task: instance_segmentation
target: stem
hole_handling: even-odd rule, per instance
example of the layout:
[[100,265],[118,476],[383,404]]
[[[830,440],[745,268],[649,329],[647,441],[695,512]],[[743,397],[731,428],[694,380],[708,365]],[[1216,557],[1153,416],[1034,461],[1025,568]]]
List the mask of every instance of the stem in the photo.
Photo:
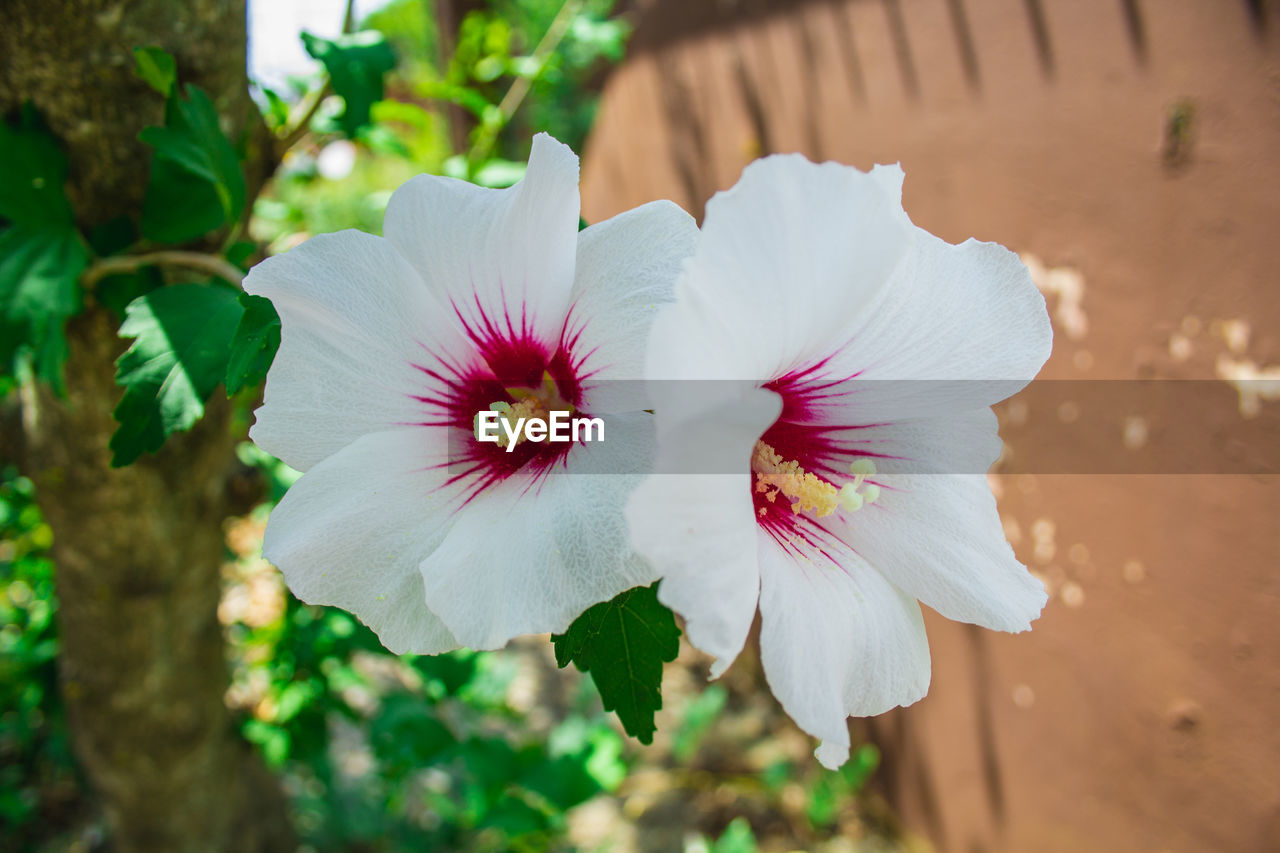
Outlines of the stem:
[[494,124],[484,126],[468,157],[469,164],[473,167],[487,158],[496,140],[498,134],[510,120],[528,93],[532,85],[541,75],[547,62],[565,35],[570,25],[582,8],[584,0],[566,0],[560,9],[533,53],[532,57],[535,62],[535,69],[531,75],[517,77],[499,104],[500,120]]
[[323,102],[332,91],[331,81],[326,79],[324,85],[319,89],[303,115],[284,135],[277,144],[278,160],[309,132],[309,125]]
[[[285,153],[304,137],[309,130],[309,126],[320,106],[332,91],[332,83],[331,78],[326,78],[325,82],[318,91],[301,118],[287,131],[277,144],[277,159],[281,159]],[[342,29],[343,34],[352,34],[355,29],[355,0],[348,0],[344,14]]]
[[224,258],[219,256],[195,252],[172,250],[139,255],[123,255],[104,258],[91,265],[81,276],[81,283],[87,289],[92,289],[97,282],[106,276],[134,272],[143,267],[158,266],[195,270],[218,276],[237,286],[243,281],[244,273]]

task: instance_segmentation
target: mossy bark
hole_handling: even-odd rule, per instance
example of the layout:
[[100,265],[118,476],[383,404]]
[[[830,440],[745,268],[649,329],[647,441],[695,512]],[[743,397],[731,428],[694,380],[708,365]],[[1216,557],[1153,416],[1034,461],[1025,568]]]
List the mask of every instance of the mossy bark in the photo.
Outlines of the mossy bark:
[[[228,680],[223,637],[216,614],[224,549],[222,521],[234,507],[235,436],[226,402],[215,399],[195,430],[172,438],[161,452],[120,470],[109,467],[113,409],[120,397],[112,364],[126,344],[117,337],[119,319],[89,299],[85,312],[69,324],[68,395],[60,400],[44,389],[26,399],[21,467],[35,480],[42,509],[53,530],[58,584],[61,676],[76,754],[105,809],[115,849],[126,851],[290,850],[294,846],[282,791],[238,734],[223,699]],[[68,194],[84,228],[140,212],[148,170],[149,150],[136,139],[139,129],[162,120],[163,101],[132,74],[134,45],[158,45],[176,55],[180,78],[208,90],[236,139],[255,117],[246,93],[244,0],[5,0],[0,5],[0,111],[10,112],[26,100],[33,103],[70,156]]]

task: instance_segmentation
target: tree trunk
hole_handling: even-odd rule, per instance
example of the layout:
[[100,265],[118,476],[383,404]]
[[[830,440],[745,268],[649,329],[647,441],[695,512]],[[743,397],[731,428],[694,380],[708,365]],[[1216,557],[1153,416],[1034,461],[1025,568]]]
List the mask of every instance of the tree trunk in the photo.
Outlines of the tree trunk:
[[[192,432],[173,437],[161,452],[122,469],[110,469],[107,444],[115,426],[111,414],[122,393],[113,381],[114,361],[125,345],[116,335],[119,319],[91,302],[70,325],[66,400],[42,390],[22,415],[26,429],[22,465],[35,481],[42,510],[54,531],[61,642],[61,676],[76,754],[105,807],[115,849],[126,851],[290,850],[293,845],[283,793],[238,734],[223,699],[228,680],[223,637],[216,616],[224,548],[221,522],[229,512],[228,475],[235,461],[228,405],[217,398]],[[70,154],[69,196],[84,227],[139,213],[150,157],[136,134],[162,117],[163,101],[132,75],[134,45],[159,45],[177,56],[180,79],[204,87],[237,132],[253,116],[247,96],[244,0],[85,0],[5,0],[0,6],[0,110],[7,112],[30,99]]]

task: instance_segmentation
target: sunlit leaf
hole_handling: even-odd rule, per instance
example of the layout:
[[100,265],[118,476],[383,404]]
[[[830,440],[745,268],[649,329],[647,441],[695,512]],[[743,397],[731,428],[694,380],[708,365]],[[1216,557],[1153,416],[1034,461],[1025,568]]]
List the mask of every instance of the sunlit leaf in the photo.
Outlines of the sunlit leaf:
[[116,382],[126,390],[113,415],[120,425],[110,442],[113,467],[129,464],[144,452],[156,452],[170,434],[188,429],[204,415],[204,402],[225,375],[229,349],[243,310],[233,289],[211,284],[181,284],[156,290],[131,302],[119,336],[135,340],[117,362]]
[[139,47],[133,49],[135,60],[135,74],[162,96],[168,97],[175,87],[177,76],[176,62],[171,54],[157,46]]
[[187,85],[187,99],[180,98],[175,91],[167,100],[164,126],[145,128],[138,137],[155,149],[151,173],[143,206],[142,229],[144,236],[160,242],[183,242],[200,236],[238,218],[245,204],[246,186],[234,147],[221,130],[216,110],[206,94],[198,87]]
[[337,120],[343,132],[349,137],[355,137],[362,126],[369,124],[371,104],[383,99],[383,76],[396,66],[395,51],[380,32],[364,31],[329,40],[304,32],[301,37],[308,53],[323,64],[329,75],[333,91],[345,100],[345,108]]

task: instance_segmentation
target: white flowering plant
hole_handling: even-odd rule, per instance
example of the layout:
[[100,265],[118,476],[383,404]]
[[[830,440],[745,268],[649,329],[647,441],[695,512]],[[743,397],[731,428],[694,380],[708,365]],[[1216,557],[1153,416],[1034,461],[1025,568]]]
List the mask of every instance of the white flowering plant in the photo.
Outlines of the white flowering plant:
[[[651,739],[664,662],[675,657],[677,632],[668,607],[683,616],[691,643],[716,658],[711,675],[719,676],[742,648],[758,610],[764,674],[783,706],[803,729],[821,739],[821,763],[836,768],[849,757],[846,717],[872,715],[921,699],[929,684],[929,653],[917,599],[951,618],[1009,631],[1026,630],[1045,604],[1045,592],[1006,544],[984,475],[1000,448],[991,406],[1029,382],[1048,356],[1052,336],[1043,300],[1017,256],[994,244],[949,245],[912,224],[901,207],[902,170],[881,166],[869,173],[794,157],[771,157],[748,167],[739,186],[711,201],[701,233],[678,207],[655,202],[578,233],[577,158],[546,135],[536,138],[525,179],[508,190],[487,190],[447,178],[417,177],[391,197],[382,238],[351,232],[320,236],[251,270],[245,291],[271,299],[282,320],[282,340],[251,435],[259,446],[305,473],[272,514],[263,549],[301,599],[346,608],[375,630],[392,652],[434,654],[460,647],[497,649],[519,634],[554,633],[558,662],[588,669],[630,733]],[[603,440],[543,440],[556,414],[598,415]]]

